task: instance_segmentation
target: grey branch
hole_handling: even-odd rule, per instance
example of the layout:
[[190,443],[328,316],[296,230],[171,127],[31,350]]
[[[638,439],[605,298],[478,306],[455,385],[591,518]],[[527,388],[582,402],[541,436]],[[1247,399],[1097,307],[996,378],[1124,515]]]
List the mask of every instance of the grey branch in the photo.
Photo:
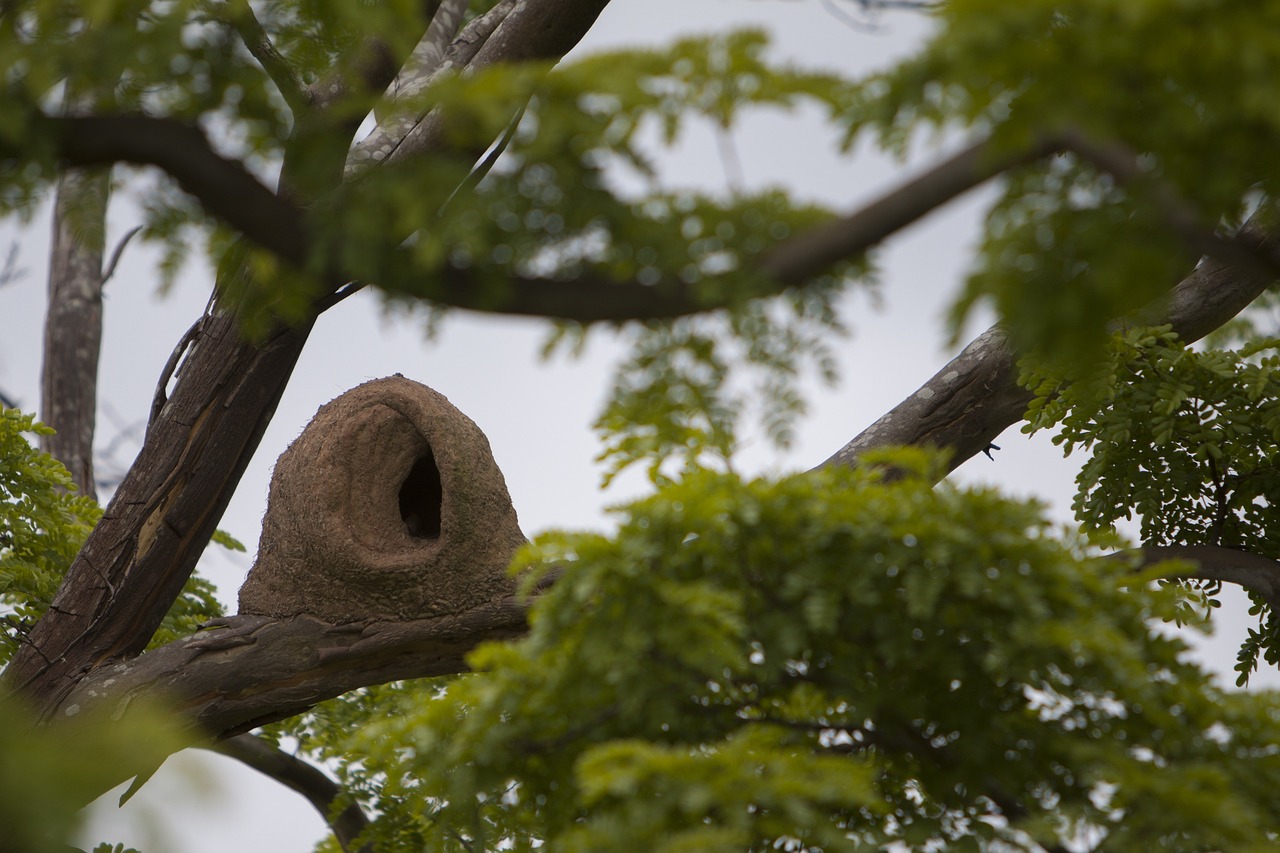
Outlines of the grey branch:
[[136,235],[142,231],[143,226],[136,226],[126,232],[116,245],[101,275],[101,279],[103,286],[113,276],[125,250],[130,242]]
[[310,105],[310,98],[306,88],[288,61],[277,49],[255,15],[247,0],[232,0],[229,21],[248,51],[259,63],[277,89],[295,117],[300,116]]
[[415,98],[442,75],[467,67],[514,7],[514,0],[503,0],[483,15],[473,19],[446,49],[443,45],[456,30],[457,22],[453,17],[454,7],[467,5],[456,0],[446,0],[437,12],[427,32],[392,85],[389,95],[391,113],[387,120],[379,123],[370,134],[353,147],[347,159],[345,177],[350,178],[369,165],[387,159],[422,120],[420,115],[402,115],[396,111],[396,104]]
[[[1004,430],[1022,419],[1033,394],[1017,385],[1017,356],[1001,327],[993,325],[912,394],[845,445],[823,464],[854,465],[861,454],[871,449],[899,445],[928,446],[950,450],[949,472],[988,446]],[[1169,324],[1184,342],[1194,342],[1227,322],[1254,301],[1274,280],[1266,265],[1251,261],[1239,267],[1211,258],[1198,266],[1172,290],[1169,296],[1138,311],[1132,321],[1150,325]],[[1270,254],[1271,240],[1250,224],[1237,235],[1232,244],[1258,246]]]

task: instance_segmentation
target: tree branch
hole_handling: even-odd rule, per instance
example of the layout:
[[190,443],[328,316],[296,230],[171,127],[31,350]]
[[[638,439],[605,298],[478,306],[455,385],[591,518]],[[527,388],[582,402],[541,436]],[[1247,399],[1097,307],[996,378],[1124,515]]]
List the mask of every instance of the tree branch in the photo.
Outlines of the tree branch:
[[[307,257],[308,242],[305,237],[301,213],[254,177],[242,164],[216,153],[201,129],[175,120],[138,115],[50,117],[37,112],[30,116],[32,135],[52,139],[56,156],[67,166],[101,166],[119,162],[155,166],[169,174],[210,212],[249,238],[291,263],[301,265]],[[8,159],[24,156],[15,145],[0,145],[0,157]]]
[[223,739],[305,711],[317,703],[358,688],[399,680],[467,672],[465,655],[480,642],[518,637],[526,630],[527,599],[510,597],[454,615],[413,621],[334,625],[306,616],[280,620],[242,615],[213,620],[207,629],[131,659],[99,667],[77,684],[66,697],[64,714],[79,713],[95,706],[121,712],[134,700],[144,698],[167,703],[176,710],[176,724],[189,732],[194,740]]
[[[578,43],[610,0],[526,0],[513,5],[491,36],[487,37],[467,65],[471,70],[498,64],[558,60]],[[388,156],[389,161],[409,158],[438,149],[442,141],[444,120],[439,112],[433,112],[421,120]],[[548,26],[549,21],[563,21],[565,26]],[[513,103],[512,114],[520,106]]]
[[[514,0],[503,0],[487,12],[469,22],[455,40],[439,55],[435,54],[440,37],[432,31],[436,24],[435,20],[412,55],[409,63],[394,82],[391,96],[392,110],[396,101],[402,101],[416,96],[441,74],[467,67],[516,5]],[[352,147],[347,159],[344,176],[349,179],[368,166],[386,159],[422,119],[418,116],[397,116],[393,114],[388,121],[380,122],[369,135]]]
[[[876,421],[829,458],[823,465],[854,465],[861,454],[873,448],[902,445],[928,446],[950,450],[948,473],[989,445],[1001,432],[1022,419],[1033,394],[1017,384],[1017,355],[999,325],[989,328],[906,399]],[[1252,261],[1240,268],[1210,258],[1174,287],[1170,295],[1137,311],[1133,321],[1148,325],[1169,324],[1184,342],[1194,342],[1230,320],[1252,303],[1275,279],[1265,266]],[[1252,224],[1245,227],[1232,244],[1256,246],[1270,252],[1271,235],[1265,236]]]
[[102,291],[105,278],[102,270],[107,210],[111,179],[110,169],[71,169],[61,175],[55,195],[41,379],[41,418],[56,432],[41,438],[41,447],[65,465],[82,494],[97,500],[93,453],[96,419],[98,369],[102,331]]
[[1179,545],[1175,546],[1144,546],[1138,549],[1118,553],[1110,556],[1119,559],[1133,559],[1136,555],[1139,559],[1137,567],[1145,567],[1169,560],[1189,561],[1198,567],[1190,572],[1179,572],[1168,576],[1185,579],[1198,579],[1226,582],[1238,585],[1262,596],[1273,611],[1280,612],[1280,562],[1252,553],[1219,546],[1199,545]]
[[[343,788],[318,768],[296,756],[273,746],[253,734],[242,734],[220,741],[211,748],[215,751],[237,760],[296,792],[308,800],[326,822],[344,851],[353,851],[355,841],[370,824],[358,803],[352,802],[335,815],[333,811],[334,802],[343,794]],[[371,845],[359,848],[360,853],[373,853]]]
[[278,50],[258,20],[247,0],[232,0],[228,22],[236,31],[247,50],[260,64],[296,118],[306,111],[312,104],[310,94],[287,60]]
[[[1006,151],[988,140],[979,141],[853,213],[779,243],[763,255],[750,272],[759,274],[768,284],[751,295],[758,298],[777,294],[817,276],[837,263],[860,256],[890,236],[971,189],[1007,171],[1059,153],[1073,152],[1109,172],[1120,182],[1148,181],[1169,228],[1186,242],[1193,257],[1207,251],[1211,257],[1234,266],[1253,280],[1274,280],[1280,272],[1280,256],[1274,247],[1250,231],[1231,238],[1216,235],[1172,188],[1143,174],[1136,157],[1118,145],[1099,146],[1073,131],[1042,137],[1024,150]],[[479,285],[470,269],[450,268],[430,297],[449,306],[489,312],[549,317],[585,323],[668,318],[718,309],[742,298],[731,290],[709,299],[705,282],[693,285],[675,279],[651,285],[632,280],[619,281],[589,270],[571,279],[510,276],[508,288],[500,292]],[[996,342],[983,336],[973,344],[985,349]]]

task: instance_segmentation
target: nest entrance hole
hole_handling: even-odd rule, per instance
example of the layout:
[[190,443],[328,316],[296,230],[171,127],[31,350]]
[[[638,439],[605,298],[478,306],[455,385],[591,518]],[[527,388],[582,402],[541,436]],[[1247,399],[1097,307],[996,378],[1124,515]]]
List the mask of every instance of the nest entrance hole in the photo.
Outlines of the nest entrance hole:
[[442,487],[439,471],[429,445],[424,454],[413,464],[400,489],[399,496],[400,513],[409,535],[416,538],[439,539],[441,528]]

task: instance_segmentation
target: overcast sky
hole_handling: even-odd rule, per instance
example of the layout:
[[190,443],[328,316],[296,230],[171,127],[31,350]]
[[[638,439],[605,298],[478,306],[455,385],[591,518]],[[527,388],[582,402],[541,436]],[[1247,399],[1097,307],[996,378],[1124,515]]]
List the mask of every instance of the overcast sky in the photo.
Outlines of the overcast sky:
[[[596,442],[588,427],[604,397],[609,369],[621,350],[608,333],[596,335],[581,360],[537,361],[546,326],[537,322],[453,314],[434,341],[426,342],[420,319],[385,316],[373,294],[361,293],[320,317],[277,413],[220,526],[249,545],[248,556],[211,551],[200,565],[233,611],[237,589],[252,562],[271,466],[320,405],[361,382],[399,372],[441,391],[487,433],[525,530],[529,535],[551,527],[602,527],[608,523],[602,508],[639,493],[644,485],[634,477],[601,495]],[[786,455],[753,440],[736,461],[749,473],[794,470],[815,466],[912,391],[949,359],[941,317],[963,278],[989,194],[978,190],[896,237],[879,255],[883,270],[878,308],[864,293],[849,298],[846,316],[853,338],[840,344],[842,380],[835,389],[811,384],[810,414],[801,422],[795,448]],[[123,811],[100,800],[88,838],[131,844],[147,851],[308,851],[326,829],[304,800],[227,759],[191,750],[167,763]],[[772,33],[775,56],[809,67],[862,75],[909,53],[928,35],[928,21],[910,14],[883,15],[874,29],[851,27],[819,0],[614,0],[577,52],[666,42],[675,37],[758,25]],[[157,294],[154,252],[131,246],[106,295],[98,446],[115,460],[107,469],[123,470],[133,455],[161,367],[178,339],[204,307],[212,280],[206,269],[193,264],[165,296]],[[801,198],[848,211],[893,186],[960,140],[923,141],[904,165],[860,146],[850,158],[837,156],[833,132],[803,112],[755,116],[732,134],[747,188],[783,185]],[[0,223],[0,250],[16,240],[25,276],[0,289],[0,308],[7,332],[0,340],[0,389],[28,410],[37,409],[49,222],[46,210],[28,227]],[[1018,496],[1040,496],[1066,522],[1076,461],[1064,459],[1045,437],[1028,440],[1013,429],[1003,436],[994,463],[979,455],[954,475],[965,482],[991,482]],[[688,133],[677,149],[661,156],[662,172],[669,186],[724,189],[726,177],[713,135],[705,126]],[[1228,672],[1247,622],[1239,606],[1224,614],[1236,627],[1222,630],[1206,653],[1220,671]],[[135,209],[123,198],[113,208],[109,244],[140,221]],[[1280,683],[1270,672],[1259,683]]]

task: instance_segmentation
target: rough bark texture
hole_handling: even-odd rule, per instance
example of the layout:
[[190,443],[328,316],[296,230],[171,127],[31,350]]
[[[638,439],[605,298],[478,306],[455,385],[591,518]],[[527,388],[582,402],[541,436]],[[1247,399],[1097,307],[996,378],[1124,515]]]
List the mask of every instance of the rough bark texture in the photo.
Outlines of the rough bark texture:
[[524,541],[503,477],[482,431],[441,394],[399,375],[363,384],[322,407],[302,434],[279,459],[273,474],[257,559],[239,594],[241,613],[281,618],[307,614],[333,623],[417,619],[458,613],[514,593],[514,583],[505,570]]
[[150,428],[142,450],[110,502],[103,517],[71,567],[46,616],[39,621],[5,673],[5,681],[35,707],[50,712],[80,677],[103,662],[140,653],[178,594],[207,543],[273,412],[309,332],[309,324],[280,332],[263,345],[253,345],[239,336],[234,315],[218,312],[207,317],[168,402]]
[[[1021,420],[1033,395],[1017,384],[1017,354],[997,325],[982,334],[910,396],[872,424],[832,456],[823,465],[852,465],[867,450],[898,445],[915,445],[947,449],[951,453],[948,472],[985,449],[1002,431]],[[1174,288],[1169,297],[1140,311],[1133,321],[1148,324],[1170,324],[1183,341],[1194,342],[1236,316],[1265,290],[1273,278],[1253,264],[1244,269],[1208,259]],[[1252,229],[1246,229],[1241,241],[1268,246],[1271,241]]]
[[82,493],[96,500],[93,458],[98,368],[102,328],[102,298],[105,212],[110,181],[109,171],[74,169],[63,174],[56,192],[45,327],[40,411],[42,420],[57,432],[42,439],[42,448],[63,463]]
[[196,742],[231,736],[302,712],[323,700],[362,687],[402,679],[467,672],[465,655],[480,642],[517,637],[526,630],[527,599],[508,597],[456,615],[409,621],[332,624],[305,615],[282,620],[244,615],[215,620],[206,630],[132,659],[99,667],[76,684],[63,703],[58,715],[70,717],[96,706],[122,714],[133,700],[150,698],[176,706],[176,725],[187,727]]

